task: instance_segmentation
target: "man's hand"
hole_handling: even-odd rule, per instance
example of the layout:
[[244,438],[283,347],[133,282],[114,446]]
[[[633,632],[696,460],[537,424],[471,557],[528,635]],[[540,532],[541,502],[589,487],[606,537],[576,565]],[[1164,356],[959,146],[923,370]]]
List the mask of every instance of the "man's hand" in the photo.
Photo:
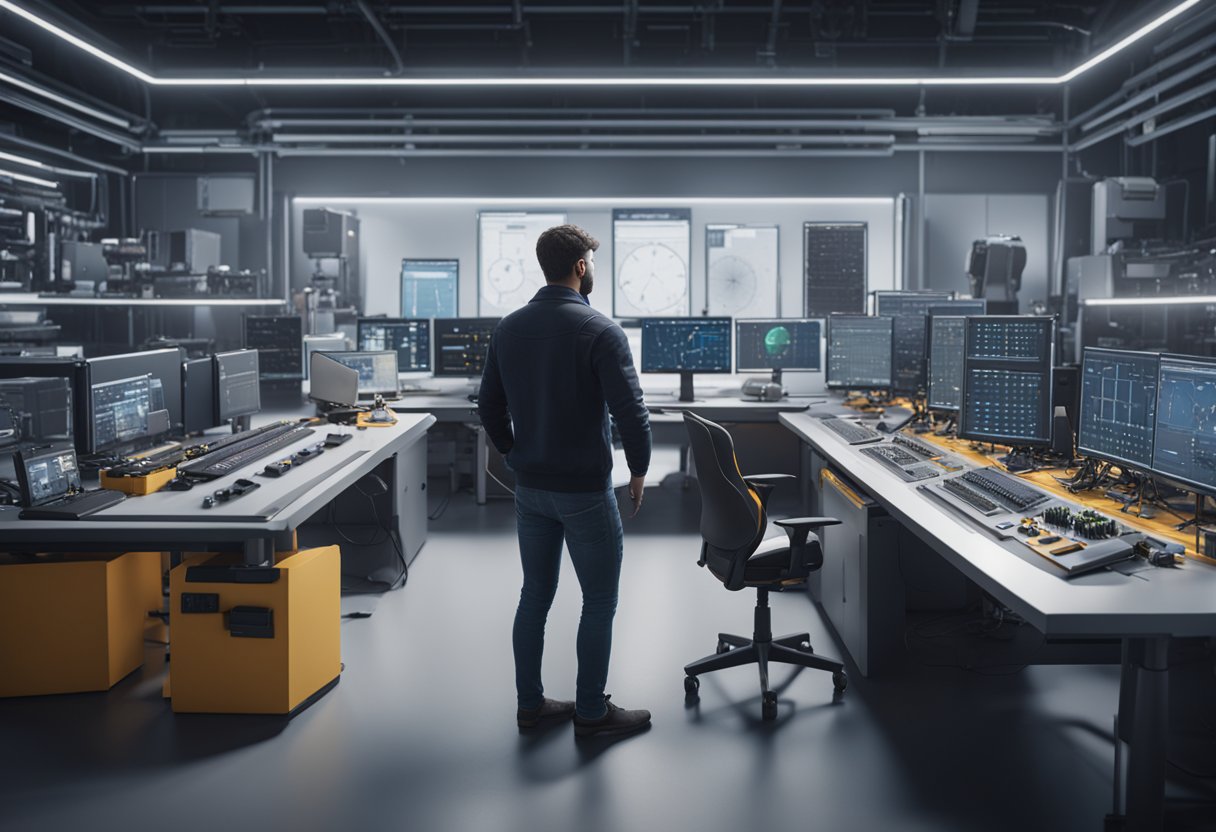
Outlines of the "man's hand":
[[629,484],[629,497],[633,504],[633,510],[630,517],[636,517],[641,508],[644,497],[644,476],[631,476]]

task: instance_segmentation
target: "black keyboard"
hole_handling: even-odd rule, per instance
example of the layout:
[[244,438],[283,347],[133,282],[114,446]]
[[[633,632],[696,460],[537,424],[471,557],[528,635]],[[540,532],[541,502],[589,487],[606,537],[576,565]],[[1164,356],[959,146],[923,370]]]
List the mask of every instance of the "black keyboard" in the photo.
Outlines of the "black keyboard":
[[940,486],[944,491],[983,515],[989,516],[1006,512],[1006,510],[957,478],[943,481]]
[[851,445],[868,443],[883,440],[883,435],[872,429],[856,423],[832,417],[822,419],[821,424],[832,431]]
[[1015,478],[990,468],[982,468],[964,472],[962,479],[995,496],[1019,510],[1024,510],[1048,499],[1046,495],[1032,488]]
[[315,429],[302,425],[295,424],[285,426],[285,430],[268,432],[259,436],[248,442],[228,445],[221,450],[209,453],[205,456],[190,461],[179,467],[179,472],[196,478],[211,479],[222,477],[258,460],[271,455],[313,434]]
[[278,421],[250,430],[207,439],[185,448],[183,452],[189,459],[193,459],[218,452],[239,443],[246,443],[258,438],[285,432],[300,423],[292,421]]
[[942,452],[920,440],[902,433],[896,433],[892,438],[893,442],[908,449],[926,459],[934,459],[942,456]]
[[92,514],[121,502],[126,498],[122,492],[110,490],[98,489],[68,496],[43,505],[24,508],[19,515],[21,519],[40,519],[55,520],[78,519]]
[[168,450],[136,458],[130,458],[105,470],[109,477],[129,476],[144,476],[160,470],[174,467],[186,458],[183,450],[179,448],[175,448]]

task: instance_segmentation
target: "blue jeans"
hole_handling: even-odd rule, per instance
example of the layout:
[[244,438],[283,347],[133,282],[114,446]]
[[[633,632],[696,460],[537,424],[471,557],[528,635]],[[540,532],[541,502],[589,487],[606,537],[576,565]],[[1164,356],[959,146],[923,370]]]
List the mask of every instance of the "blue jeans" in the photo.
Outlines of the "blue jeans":
[[515,493],[518,538],[524,578],[513,630],[513,643],[519,708],[537,708],[543,700],[541,669],[546,619],[557,589],[563,540],[567,544],[582,591],[583,603],[577,638],[576,712],[581,718],[597,719],[606,713],[604,698],[623,549],[623,529],[614,490],[586,493],[562,493],[518,486]]

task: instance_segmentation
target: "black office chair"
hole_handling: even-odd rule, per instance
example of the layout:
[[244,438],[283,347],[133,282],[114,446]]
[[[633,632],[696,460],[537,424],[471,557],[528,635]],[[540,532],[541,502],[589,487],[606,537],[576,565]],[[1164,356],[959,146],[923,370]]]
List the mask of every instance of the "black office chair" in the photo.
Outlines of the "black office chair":
[[821,568],[823,560],[820,542],[812,530],[841,523],[838,519],[822,517],[793,518],[775,521],[788,535],[765,539],[768,499],[779,482],[797,479],[787,474],[741,475],[730,435],[722,426],[686,411],[684,418],[689,434],[702,501],[700,530],[703,540],[699,565],[707,567],[731,592],[750,586],[758,589],[753,638],[719,633],[716,653],[686,665],[685,692],[690,700],[698,697],[700,674],[753,663],[758,664],[762,693],[762,717],[768,721],[777,717],[777,694],[768,687],[768,663],[773,661],[830,671],[836,691],[844,691],[848,680],[841,663],[813,653],[807,632],[772,638],[768,594],[770,589],[803,584],[811,571]]

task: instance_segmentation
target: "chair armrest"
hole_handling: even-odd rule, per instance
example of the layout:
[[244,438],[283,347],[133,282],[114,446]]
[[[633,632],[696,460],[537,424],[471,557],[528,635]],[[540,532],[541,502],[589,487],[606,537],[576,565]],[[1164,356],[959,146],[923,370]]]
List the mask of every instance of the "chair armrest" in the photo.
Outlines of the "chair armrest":
[[836,518],[826,517],[802,517],[777,520],[773,522],[786,531],[789,540],[790,556],[790,570],[796,570],[799,564],[806,563],[811,570],[818,569],[822,564],[822,558],[821,553],[812,563],[807,552],[807,544],[809,536],[812,530],[826,526],[838,525],[842,522]]
[[787,529],[788,532],[791,528],[804,528],[809,530],[826,526],[838,525],[842,522],[838,519],[830,517],[801,517],[797,518],[786,518],[772,521],[777,525]]

